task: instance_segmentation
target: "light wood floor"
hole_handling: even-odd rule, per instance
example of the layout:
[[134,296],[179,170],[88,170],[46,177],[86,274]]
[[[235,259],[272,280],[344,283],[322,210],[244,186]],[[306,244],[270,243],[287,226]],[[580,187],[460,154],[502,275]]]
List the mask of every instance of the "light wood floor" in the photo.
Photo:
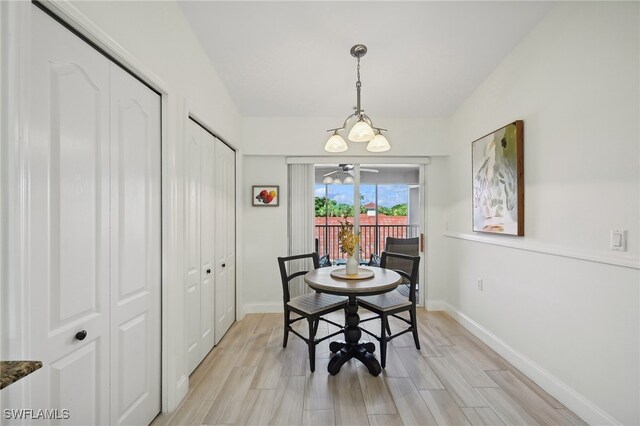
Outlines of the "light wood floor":
[[[388,345],[387,367],[380,376],[373,378],[357,360],[348,361],[336,376],[329,375],[326,369],[330,354],[327,340],[317,348],[316,373],[309,372],[307,347],[303,341],[290,333],[288,348],[282,349],[282,314],[253,314],[234,324],[227,334],[190,377],[190,388],[186,399],[174,414],[157,417],[152,425],[208,425],[231,424],[267,425],[584,425],[584,422],[444,313],[418,309],[421,351],[416,350],[410,334],[403,335]],[[318,333],[331,333],[334,327],[321,322]],[[370,330],[379,332],[379,320],[365,323]],[[392,331],[401,329],[399,323],[391,323]],[[301,328],[306,335],[306,321],[300,321]],[[343,322],[340,313],[331,318]]]

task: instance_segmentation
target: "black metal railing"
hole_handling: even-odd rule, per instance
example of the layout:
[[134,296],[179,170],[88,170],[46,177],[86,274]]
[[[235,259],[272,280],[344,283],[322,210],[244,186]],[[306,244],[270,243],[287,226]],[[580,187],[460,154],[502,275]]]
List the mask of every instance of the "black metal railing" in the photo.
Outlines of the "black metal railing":
[[[419,229],[418,225],[360,225],[361,236],[360,247],[360,258],[364,260],[368,260],[372,252],[379,255],[384,249],[386,237],[403,238],[408,238],[417,237],[419,233]],[[345,258],[344,254],[340,252],[338,237],[340,225],[315,225],[315,236],[318,240],[318,246],[319,254],[323,255],[328,253],[331,260]]]

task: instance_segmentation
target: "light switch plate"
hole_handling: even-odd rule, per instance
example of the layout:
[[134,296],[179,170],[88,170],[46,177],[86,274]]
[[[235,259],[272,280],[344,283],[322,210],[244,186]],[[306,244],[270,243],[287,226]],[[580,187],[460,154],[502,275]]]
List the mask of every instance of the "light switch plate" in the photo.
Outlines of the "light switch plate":
[[626,230],[622,230],[612,229],[610,236],[610,249],[616,251],[626,251]]

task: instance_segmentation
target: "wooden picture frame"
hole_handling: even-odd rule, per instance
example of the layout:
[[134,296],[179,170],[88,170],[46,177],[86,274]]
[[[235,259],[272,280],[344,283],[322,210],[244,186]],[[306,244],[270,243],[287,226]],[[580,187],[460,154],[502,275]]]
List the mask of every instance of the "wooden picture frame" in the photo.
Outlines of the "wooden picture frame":
[[472,223],[473,231],[507,235],[524,236],[524,168],[523,143],[524,125],[522,120],[517,120],[472,142]]
[[279,185],[252,185],[252,206],[257,207],[275,207],[279,206]]

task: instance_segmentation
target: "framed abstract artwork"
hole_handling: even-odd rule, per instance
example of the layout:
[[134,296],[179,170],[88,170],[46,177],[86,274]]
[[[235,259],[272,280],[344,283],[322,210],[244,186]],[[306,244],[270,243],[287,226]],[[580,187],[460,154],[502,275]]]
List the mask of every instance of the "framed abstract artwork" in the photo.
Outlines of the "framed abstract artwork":
[[524,126],[523,121],[518,120],[472,142],[472,171],[473,231],[520,236],[524,236],[524,189],[523,134]]
[[279,206],[279,186],[275,185],[253,185],[252,188],[252,206],[259,207],[274,207]]

